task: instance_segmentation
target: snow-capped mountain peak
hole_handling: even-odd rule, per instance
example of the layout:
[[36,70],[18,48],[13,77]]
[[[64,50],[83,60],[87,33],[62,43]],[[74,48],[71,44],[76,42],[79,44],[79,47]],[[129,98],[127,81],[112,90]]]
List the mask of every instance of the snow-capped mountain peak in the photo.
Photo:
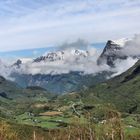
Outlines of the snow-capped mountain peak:
[[32,62],[52,62],[56,61],[65,60],[69,57],[75,57],[77,59],[85,58],[85,57],[89,56],[89,52],[84,50],[72,49],[66,49],[68,50],[60,51],[46,53],[42,56],[39,57],[33,60],[35,61]]
[[108,40],[108,42],[107,42],[105,47],[102,53],[98,59],[97,63],[100,65],[101,64],[106,64],[112,67],[114,66],[115,60],[119,59],[123,60],[127,58],[127,56],[120,51],[122,50],[124,45],[127,41],[124,39],[119,39],[121,40],[111,41],[113,40]]

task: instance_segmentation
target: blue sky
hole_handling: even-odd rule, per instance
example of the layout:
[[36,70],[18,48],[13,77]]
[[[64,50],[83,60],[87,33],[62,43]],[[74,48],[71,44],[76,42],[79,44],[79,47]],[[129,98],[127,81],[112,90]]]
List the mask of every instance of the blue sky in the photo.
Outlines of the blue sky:
[[85,40],[90,43],[105,42],[109,39],[116,39],[124,37],[130,37],[134,35],[140,33],[140,0],[0,0],[0,51],[2,52],[14,50],[32,49],[35,48],[48,48],[51,46],[58,46],[65,42],[69,42],[74,41],[80,38]]
[[[12,60],[13,64],[17,59],[26,59],[28,60],[29,58],[34,59],[40,56],[41,56],[47,52],[50,52],[58,50],[56,49],[58,48],[54,46],[50,46],[50,47],[41,48],[25,49],[21,50],[9,51],[0,52],[0,57],[2,60],[3,61],[9,62],[8,61],[11,63]],[[106,43],[105,42],[103,43],[90,44],[90,47],[93,47],[100,51],[101,50],[103,49]]]

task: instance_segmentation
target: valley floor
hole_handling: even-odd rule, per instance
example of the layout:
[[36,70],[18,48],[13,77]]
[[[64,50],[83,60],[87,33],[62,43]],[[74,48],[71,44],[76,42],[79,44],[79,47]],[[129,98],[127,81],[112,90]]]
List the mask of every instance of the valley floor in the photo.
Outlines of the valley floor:
[[[122,114],[112,107],[112,105],[104,104],[90,104],[83,103],[81,99],[77,99],[74,101],[70,101],[66,103],[57,101],[48,103],[52,108],[50,109],[44,109],[44,111],[40,108],[36,110],[36,108],[33,109],[32,112],[26,111],[15,116],[11,119],[5,119],[1,118],[0,125],[0,140],[140,140],[140,114],[132,114],[122,113]],[[41,103],[35,106],[39,107],[43,107],[46,103]]]

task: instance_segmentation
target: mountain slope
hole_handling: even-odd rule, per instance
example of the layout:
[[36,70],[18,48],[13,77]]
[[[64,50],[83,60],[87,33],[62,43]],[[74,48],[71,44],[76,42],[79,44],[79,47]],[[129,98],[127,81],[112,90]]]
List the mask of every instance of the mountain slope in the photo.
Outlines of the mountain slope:
[[26,74],[20,75],[16,73],[14,76],[16,82],[20,85],[25,88],[25,87],[30,86],[39,86],[44,88],[51,93],[60,94],[67,93],[75,91],[78,91],[87,88],[92,85],[95,84],[105,81],[107,76],[108,76],[112,73],[108,72],[104,72],[96,74],[83,74],[80,72],[69,72],[71,73],[61,74],[54,75],[48,74],[44,74],[28,75]]
[[89,90],[85,91],[84,95],[85,94],[87,97],[87,93],[90,97],[96,97],[104,102],[114,104],[119,110],[124,111],[130,113],[140,113],[140,59],[134,66],[127,71],[116,77],[106,82],[99,84],[96,86],[92,86]]
[[1,76],[0,77],[0,117],[11,119],[12,119],[14,115],[19,113],[24,112],[25,108],[27,110],[30,106],[30,105],[34,103],[48,101],[48,100],[52,95],[51,95],[45,90],[41,88],[37,87],[29,87],[26,89],[24,89],[20,87],[15,83],[7,80]]

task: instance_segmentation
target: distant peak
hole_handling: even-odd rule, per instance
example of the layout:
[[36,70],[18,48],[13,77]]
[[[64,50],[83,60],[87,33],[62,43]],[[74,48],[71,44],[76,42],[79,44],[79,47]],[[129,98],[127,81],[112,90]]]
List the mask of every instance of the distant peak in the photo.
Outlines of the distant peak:
[[13,66],[20,67],[20,66],[22,63],[22,62],[19,58],[13,65]]
[[50,52],[44,54],[46,55],[43,55],[33,60],[35,61],[32,62],[40,62],[44,61],[47,62],[51,62],[61,60],[67,59],[67,57],[79,57],[79,58],[83,57],[83,58],[88,56],[89,54],[89,52],[85,50],[73,49],[67,49],[62,51]]
[[123,54],[121,54],[120,50],[122,49],[123,45],[124,43],[125,45],[126,40],[124,39],[120,39],[122,40],[112,41],[113,40],[108,40],[104,49],[102,53],[98,59],[97,62],[99,65],[104,64],[106,64],[112,67],[114,67],[114,64],[115,60],[119,59],[124,60],[128,57],[127,56]]

